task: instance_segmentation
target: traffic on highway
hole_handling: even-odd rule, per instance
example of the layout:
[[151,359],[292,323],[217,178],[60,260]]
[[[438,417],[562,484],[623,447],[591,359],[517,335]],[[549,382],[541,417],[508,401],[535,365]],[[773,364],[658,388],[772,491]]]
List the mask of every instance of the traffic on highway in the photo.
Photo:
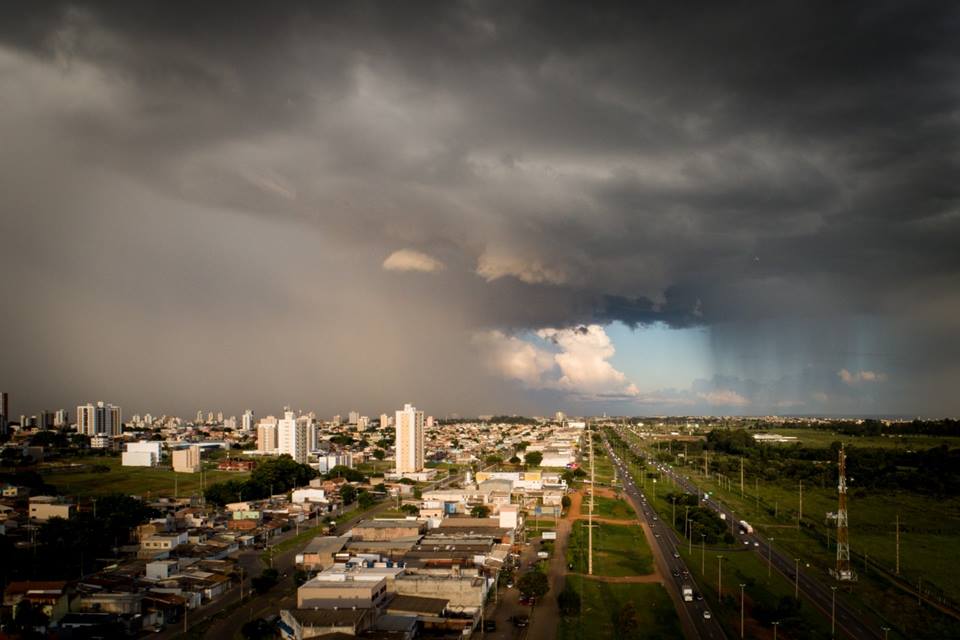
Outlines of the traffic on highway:
[[655,511],[647,504],[645,496],[637,487],[630,471],[604,437],[604,444],[609,456],[622,479],[624,491],[636,511],[643,519],[654,535],[654,555],[663,572],[666,587],[675,601],[682,603],[683,611],[679,612],[682,624],[694,633],[694,637],[703,639],[720,640],[726,637],[717,619],[713,616],[694,579],[681,557],[677,547],[679,540],[672,528],[660,525]]
[[[780,551],[746,521],[738,518],[732,509],[701,491],[691,480],[667,463],[652,463],[653,467],[671,480],[679,488],[691,495],[698,495],[703,503],[716,511],[730,527],[734,537],[742,542],[744,546],[760,554],[763,561],[770,564],[772,568],[794,583],[801,600],[811,604],[829,619],[834,611],[836,628],[844,635],[855,638],[883,638],[879,624],[872,625],[867,623],[864,615],[856,613],[843,601],[835,598],[832,589],[813,577],[810,572],[803,572],[809,565]],[[663,527],[663,533],[670,536],[671,543],[677,539],[673,527]],[[644,457],[643,453],[633,445],[628,445],[635,454]],[[624,465],[618,461],[618,468],[623,469]]]

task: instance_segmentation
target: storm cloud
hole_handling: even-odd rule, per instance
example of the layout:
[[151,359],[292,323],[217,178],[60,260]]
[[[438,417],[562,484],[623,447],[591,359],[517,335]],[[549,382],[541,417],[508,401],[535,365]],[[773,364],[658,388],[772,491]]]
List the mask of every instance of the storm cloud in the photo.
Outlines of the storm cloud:
[[[558,404],[591,411],[608,408],[598,398],[623,395],[610,407],[632,413],[659,406],[691,411],[708,409],[946,413],[960,410],[948,388],[960,381],[956,335],[960,305],[960,101],[960,12],[944,3],[765,3],[745,11],[714,3],[671,5],[511,2],[365,3],[72,3],[6,3],[0,10],[0,220],[5,295],[3,380],[30,407],[103,398],[154,411],[191,412],[197,405],[268,410],[286,402],[331,413],[362,404],[372,414],[410,400],[439,412],[547,411]],[[713,374],[678,392],[638,388],[603,356],[592,361],[610,385],[539,382],[554,362],[535,341],[547,331],[575,339],[577,327],[705,327],[711,334]],[[859,382],[881,371],[888,404],[863,403],[873,384],[847,384],[840,371]],[[518,375],[490,376],[490,358],[515,366]]]

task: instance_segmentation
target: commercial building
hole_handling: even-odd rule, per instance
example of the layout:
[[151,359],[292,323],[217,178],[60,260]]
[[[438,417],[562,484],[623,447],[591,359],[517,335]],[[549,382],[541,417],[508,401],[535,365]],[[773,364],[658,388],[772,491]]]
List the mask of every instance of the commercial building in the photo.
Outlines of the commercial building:
[[397,410],[395,417],[395,439],[396,462],[395,469],[398,474],[420,472],[424,467],[424,413],[418,410],[410,404],[406,404],[403,410]]
[[178,472],[193,473],[201,470],[201,454],[199,445],[192,445],[186,448],[175,450],[172,455],[173,471]]
[[30,518],[39,521],[44,522],[54,517],[68,519],[74,514],[74,505],[64,501],[57,497],[49,496],[34,496],[29,499],[29,512]]
[[122,462],[122,466],[144,466],[149,467],[156,466],[159,462],[161,458],[161,452],[162,446],[160,442],[152,441],[143,441],[134,443],[128,443],[121,457]]
[[245,432],[249,432],[253,430],[253,424],[254,414],[252,410],[248,409],[244,411],[242,418],[242,430]]

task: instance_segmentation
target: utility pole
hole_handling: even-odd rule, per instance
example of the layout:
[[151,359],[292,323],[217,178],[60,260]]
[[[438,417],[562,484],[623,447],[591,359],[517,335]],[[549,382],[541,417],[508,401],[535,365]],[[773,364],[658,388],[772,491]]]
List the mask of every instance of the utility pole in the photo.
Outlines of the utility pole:
[[779,621],[774,621],[770,624],[772,624],[774,629],[773,639],[776,640],[777,638],[777,630],[779,623]]
[[795,557],[795,599],[799,600],[799,563],[800,559]]
[[768,540],[768,578],[772,577],[771,576],[772,564],[772,544],[775,538],[771,537]]
[[835,585],[831,585],[830,587],[832,594],[831,617],[831,637],[835,637],[836,609],[836,591],[837,587]]
[[740,458],[740,485],[741,499],[744,494],[744,460],[742,455]]
[[591,475],[590,500],[588,515],[588,575],[593,575],[593,558],[592,554],[593,522],[595,482],[594,449],[592,438],[592,428],[588,432],[589,436]]
[[744,583],[740,583],[741,599],[740,624],[740,637],[744,639],[744,589],[746,585]]
[[701,538],[702,542],[701,543],[702,557],[701,570],[701,574],[705,576],[705,533],[701,533]]
[[895,531],[896,547],[896,574],[900,576],[900,516],[897,512],[896,519],[896,527]]
[[803,511],[803,485],[802,480],[799,483],[799,504],[797,526],[799,530],[801,523]]
[[718,562],[718,601],[722,601],[722,562],[723,556],[718,554],[717,558]]

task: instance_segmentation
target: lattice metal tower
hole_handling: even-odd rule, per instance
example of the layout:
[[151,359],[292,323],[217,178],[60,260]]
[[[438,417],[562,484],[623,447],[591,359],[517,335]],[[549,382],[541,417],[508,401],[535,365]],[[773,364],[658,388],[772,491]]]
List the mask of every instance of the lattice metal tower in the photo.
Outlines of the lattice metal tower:
[[838,503],[836,541],[836,567],[833,573],[835,578],[840,581],[851,581],[856,580],[856,575],[851,567],[850,560],[847,501],[846,456],[842,443],[839,452],[838,477]]

